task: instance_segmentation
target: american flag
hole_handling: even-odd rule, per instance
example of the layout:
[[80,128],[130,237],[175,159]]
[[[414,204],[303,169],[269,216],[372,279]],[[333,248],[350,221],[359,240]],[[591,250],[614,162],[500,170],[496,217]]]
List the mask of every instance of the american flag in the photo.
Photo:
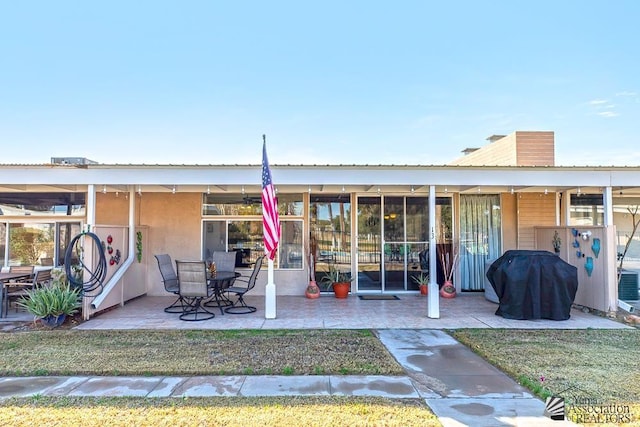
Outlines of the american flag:
[[270,260],[274,260],[280,237],[280,225],[277,204],[277,199],[273,185],[267,157],[266,146],[266,140],[263,134],[263,150],[262,173],[262,200],[263,222],[263,228],[265,253]]

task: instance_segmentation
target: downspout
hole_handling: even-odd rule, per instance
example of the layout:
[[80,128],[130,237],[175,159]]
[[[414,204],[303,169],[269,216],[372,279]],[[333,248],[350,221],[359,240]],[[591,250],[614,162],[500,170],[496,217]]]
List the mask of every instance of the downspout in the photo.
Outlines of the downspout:
[[[89,184],[87,188],[86,215],[85,231],[92,231],[93,227],[95,224],[96,200],[95,184]],[[89,319],[88,311],[90,303],[89,302],[89,297],[85,296],[82,301],[83,308],[82,312],[84,321]]]
[[[134,263],[135,253],[135,192],[131,186],[129,192],[129,246],[128,256],[121,267],[114,274],[109,281],[104,287],[102,292],[97,296],[94,299],[91,304],[93,309],[99,309],[101,305],[109,294],[120,280],[121,280],[128,269]],[[121,305],[124,305],[124,298],[121,292]]]

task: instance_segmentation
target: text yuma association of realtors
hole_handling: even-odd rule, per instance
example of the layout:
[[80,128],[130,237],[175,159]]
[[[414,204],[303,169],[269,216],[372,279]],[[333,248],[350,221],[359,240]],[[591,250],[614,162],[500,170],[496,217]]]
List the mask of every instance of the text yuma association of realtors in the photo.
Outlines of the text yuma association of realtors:
[[628,405],[608,404],[596,404],[590,399],[585,399],[584,403],[580,399],[571,406],[567,417],[572,421],[578,423],[612,423],[619,424],[632,422],[634,417],[630,412],[630,408]]

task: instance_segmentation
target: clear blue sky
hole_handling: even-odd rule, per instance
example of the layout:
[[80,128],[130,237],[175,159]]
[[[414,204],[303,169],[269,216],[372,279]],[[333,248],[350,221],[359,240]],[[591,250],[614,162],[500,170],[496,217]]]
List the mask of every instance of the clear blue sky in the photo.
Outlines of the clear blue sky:
[[545,0],[445,1],[191,1],[44,1],[3,1],[0,6],[0,163],[44,163],[54,156],[81,156],[106,163],[258,164],[261,160],[262,134],[266,134],[271,164],[444,164],[460,156],[463,148],[483,145],[490,134],[507,134],[517,130],[551,130],[556,132],[556,163],[564,165],[640,165],[640,1]]

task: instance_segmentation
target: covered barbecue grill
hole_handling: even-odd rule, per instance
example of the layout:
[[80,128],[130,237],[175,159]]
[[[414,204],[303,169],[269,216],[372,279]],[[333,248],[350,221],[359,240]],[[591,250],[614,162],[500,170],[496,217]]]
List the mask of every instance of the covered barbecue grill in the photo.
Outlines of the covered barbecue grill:
[[486,276],[494,289],[499,299],[499,306],[495,314],[508,319],[541,319],[566,320],[570,318],[570,312],[578,287],[577,268],[562,260],[559,256],[547,251],[517,250],[511,250],[506,252],[488,268]]

